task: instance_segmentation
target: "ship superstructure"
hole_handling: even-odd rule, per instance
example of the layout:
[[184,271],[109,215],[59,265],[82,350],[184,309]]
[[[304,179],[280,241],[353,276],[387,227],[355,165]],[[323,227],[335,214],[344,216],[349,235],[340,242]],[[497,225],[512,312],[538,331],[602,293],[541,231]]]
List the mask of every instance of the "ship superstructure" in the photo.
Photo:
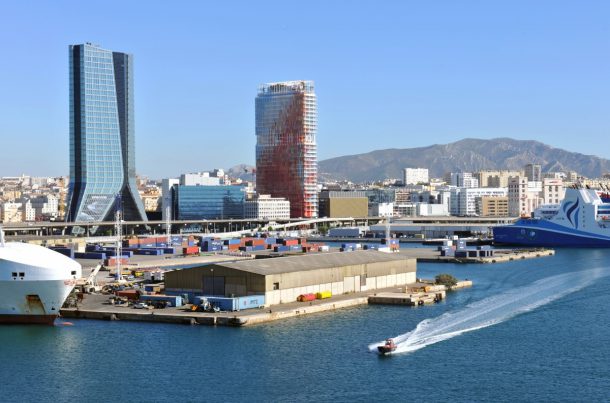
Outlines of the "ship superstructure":
[[502,226],[493,228],[494,238],[494,243],[533,246],[566,247],[610,247],[610,203],[596,190],[585,187],[577,186],[566,189],[565,197],[562,203],[549,214],[539,217],[519,219],[514,225]]

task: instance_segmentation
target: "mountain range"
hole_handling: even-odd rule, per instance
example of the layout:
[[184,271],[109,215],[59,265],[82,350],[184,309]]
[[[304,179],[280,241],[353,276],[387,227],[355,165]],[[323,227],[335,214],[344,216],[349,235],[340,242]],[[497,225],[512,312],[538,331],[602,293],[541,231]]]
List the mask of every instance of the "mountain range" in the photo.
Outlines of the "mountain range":
[[468,138],[453,143],[414,148],[377,150],[362,154],[343,156],[319,161],[319,177],[321,181],[334,180],[349,180],[355,182],[366,182],[390,178],[402,178],[403,168],[428,168],[430,177],[441,177],[447,172],[475,172],[481,170],[521,170],[528,163],[541,164],[543,172],[562,172],[573,171],[590,178],[600,177],[604,173],[610,172],[610,160],[555,148],[537,141],[505,138],[487,139],[476,139]]

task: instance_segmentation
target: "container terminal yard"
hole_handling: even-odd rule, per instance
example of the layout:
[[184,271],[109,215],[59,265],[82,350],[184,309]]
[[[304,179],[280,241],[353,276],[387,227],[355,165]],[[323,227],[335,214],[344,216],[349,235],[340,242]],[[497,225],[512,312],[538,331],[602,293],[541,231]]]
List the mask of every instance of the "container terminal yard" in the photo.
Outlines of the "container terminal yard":
[[[85,252],[74,252],[70,245],[54,246],[55,250],[76,258],[83,266],[84,278],[73,297],[69,298],[61,313],[66,318],[149,321],[214,325],[244,326],[290,317],[370,303],[414,305],[436,302],[446,296],[430,289],[413,292],[418,286],[416,275],[416,262],[432,262],[441,261],[471,263],[496,262],[552,255],[552,250],[495,250],[487,245],[469,246],[463,239],[444,239],[436,248],[400,248],[398,238],[386,238],[377,243],[361,243],[354,240],[339,247],[310,242],[305,238],[246,237],[228,239],[188,236],[133,237],[123,240],[122,257],[116,257],[116,248],[98,243],[85,245]],[[123,277],[122,282],[116,282],[117,277]]]

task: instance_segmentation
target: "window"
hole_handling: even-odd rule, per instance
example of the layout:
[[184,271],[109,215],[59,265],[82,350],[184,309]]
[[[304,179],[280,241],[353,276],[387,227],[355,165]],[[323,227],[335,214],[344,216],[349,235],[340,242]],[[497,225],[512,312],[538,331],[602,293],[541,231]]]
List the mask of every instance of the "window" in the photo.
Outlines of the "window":
[[12,272],[12,277],[17,277],[17,272]]
[[71,271],[71,275],[76,275],[76,271]]
[[279,290],[279,282],[275,283],[273,283],[273,290]]
[[19,275],[19,277],[24,277],[25,273],[24,272],[20,272]]

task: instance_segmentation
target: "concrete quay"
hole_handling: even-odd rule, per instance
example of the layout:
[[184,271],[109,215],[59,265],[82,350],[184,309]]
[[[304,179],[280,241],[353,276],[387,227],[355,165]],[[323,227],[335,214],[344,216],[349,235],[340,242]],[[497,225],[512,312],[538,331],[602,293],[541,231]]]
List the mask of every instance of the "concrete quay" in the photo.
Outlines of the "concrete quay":
[[[369,291],[334,296],[330,299],[318,300],[307,302],[296,302],[271,306],[267,308],[251,309],[242,311],[213,313],[201,312],[193,312],[187,309],[190,305],[183,307],[147,310],[108,304],[109,295],[93,294],[87,295],[78,308],[64,308],[60,311],[62,319],[119,320],[198,325],[221,326],[249,326],[283,319],[369,304],[369,296],[374,294]],[[401,292],[404,288],[394,287],[382,290],[375,290],[375,293],[384,292]]]
[[401,249],[400,253],[406,256],[411,257],[416,259],[418,263],[499,263],[525,259],[531,259],[555,255],[555,250],[549,249],[523,250],[519,249],[495,249],[495,257],[474,258],[441,256],[438,250],[427,248],[408,248],[406,249]]

